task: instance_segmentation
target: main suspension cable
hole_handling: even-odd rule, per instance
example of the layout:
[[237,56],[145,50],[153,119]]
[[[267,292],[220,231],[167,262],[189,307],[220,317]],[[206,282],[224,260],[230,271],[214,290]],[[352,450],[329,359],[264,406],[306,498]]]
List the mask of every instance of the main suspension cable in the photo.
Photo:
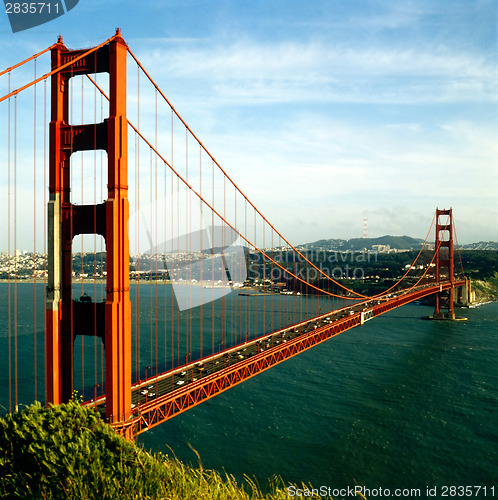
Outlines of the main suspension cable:
[[336,281],[317,267],[310,261],[279,232],[242,191],[202,143],[199,139],[179,114],[171,103],[164,94],[159,87],[148,73],[138,59],[128,46],[128,51],[139,67],[143,72],[171,109],[188,131],[198,143],[201,147],[216,165],[225,177],[269,226],[275,233],[279,235],[286,244],[290,247],[303,259],[321,274],[338,286],[349,292],[354,294],[361,298],[370,298],[360,293],[348,288]]
[[[242,234],[230,223],[203,197],[186,181],[154,147],[134,125],[127,118],[127,123],[134,131],[146,144],[164,163],[188,189],[192,192],[223,222],[229,227],[245,241],[258,252],[289,275],[316,290],[324,293],[328,295],[349,300],[358,300],[357,298],[344,296],[333,294],[313,285],[294,274],[282,266],[246,237]],[[86,75],[105,97],[108,99],[108,97],[105,93],[89,75]],[[367,299],[371,297],[358,294],[357,292],[353,292],[361,297]],[[307,258],[305,262],[309,262]]]
[[458,246],[458,241],[457,236],[455,223],[453,218],[453,230],[455,237],[457,249],[457,252],[459,256],[459,259],[463,276],[465,278],[466,278],[462,260],[462,258],[459,245]]
[[[367,300],[383,295],[395,287],[405,278],[417,261],[425,246],[436,217],[434,217],[425,239],[423,245],[414,261],[410,266],[404,276],[395,284],[385,291],[373,296],[364,295],[348,288],[334,280],[311,262],[288,242],[266,219],[239,188],[233,182],[228,175],[225,174],[225,178],[230,181],[235,188],[262,218],[273,230],[283,240],[301,256],[305,261],[335,284],[347,291],[354,293],[358,297],[350,297],[329,292],[306,281],[282,266],[266,253],[242,234],[221,214],[178,173],[173,167],[130,121],[131,120],[127,119],[128,124],[135,132],[146,144],[174,173],[184,184],[190,191],[195,193],[198,198],[226,224],[232,229],[253,248],[267,259],[273,264],[290,276],[318,291],[327,295],[347,300],[357,300],[360,298]],[[200,145],[208,154],[216,165],[224,172],[216,161],[204,147],[181,118],[172,106],[172,111],[179,117],[186,128],[190,132]],[[109,98],[101,87],[87,74],[87,78],[92,82],[106,99],[109,100]],[[157,91],[166,99],[159,88],[154,84]],[[140,67],[150,80],[150,77],[138,62]]]
[[423,250],[427,242],[429,236],[431,232],[433,226],[436,219],[436,215],[434,215],[431,225],[427,233],[426,237],[422,246],[418,254],[413,262],[408,268],[406,272],[396,283],[386,290],[377,295],[371,298],[375,298],[378,297],[387,293],[394,288],[400,283],[401,283],[415,265]]
[[[15,69],[34,59],[36,60],[38,57],[56,47],[59,42],[58,42],[30,57],[22,61],[15,65],[4,70],[0,72],[0,76],[10,72]],[[36,80],[36,75],[35,78]]]
[[[120,35],[115,35],[104,42],[84,52],[78,56],[72,59],[66,63],[54,69],[53,70],[15,90],[11,91],[7,94],[0,98],[0,102],[18,94],[24,90],[49,77],[72,65],[76,62],[82,59],[110,42]],[[55,44],[55,46],[59,44]]]

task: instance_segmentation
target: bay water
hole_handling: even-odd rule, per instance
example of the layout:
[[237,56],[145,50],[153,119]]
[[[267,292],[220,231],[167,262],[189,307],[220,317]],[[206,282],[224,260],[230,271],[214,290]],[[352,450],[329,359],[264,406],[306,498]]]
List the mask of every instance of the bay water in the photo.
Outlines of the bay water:
[[[478,307],[458,310],[456,315],[468,317],[466,322],[425,321],[420,318],[431,313],[430,307],[408,304],[346,332],[274,367],[139,436],[137,440],[146,449],[176,456],[182,461],[196,465],[198,461],[194,448],[201,458],[203,467],[227,472],[240,480],[246,475],[256,480],[263,488],[268,477],[279,474],[285,481],[337,488],[358,485],[374,488],[420,488],[424,493],[427,487],[461,485],[498,486],[498,303],[488,303]],[[29,404],[35,399],[43,401],[43,284],[17,284],[14,304],[12,289],[9,302],[8,284],[0,282],[0,405],[5,413],[15,402]],[[17,348],[17,366],[13,355],[9,358],[9,333],[11,355]],[[14,371],[17,375],[17,396],[13,384]],[[8,319],[9,306],[11,310],[10,329]]]
[[420,319],[432,312],[430,306],[406,305],[344,333],[276,366],[139,436],[138,440],[147,449],[176,455],[180,460],[194,464],[198,461],[190,446],[199,453],[204,467],[225,471],[239,479],[246,475],[257,480],[262,487],[269,476],[278,475],[288,482],[311,483],[316,487],[343,488],[357,484],[371,488],[419,488],[467,485],[498,486],[498,303],[490,303],[477,308],[459,310],[457,315],[469,317],[465,322],[435,322]]

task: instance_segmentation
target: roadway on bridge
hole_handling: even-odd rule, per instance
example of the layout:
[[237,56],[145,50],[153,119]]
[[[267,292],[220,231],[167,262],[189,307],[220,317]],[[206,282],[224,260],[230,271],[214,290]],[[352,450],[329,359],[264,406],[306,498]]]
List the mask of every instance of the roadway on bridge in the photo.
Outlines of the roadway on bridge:
[[[132,405],[133,413],[137,414],[158,399],[166,395],[222,370],[243,362],[259,353],[263,352],[290,341],[305,334],[348,317],[355,317],[372,310],[372,308],[403,294],[403,292],[392,293],[370,300],[358,303],[335,310],[309,320],[304,321],[273,333],[267,334],[222,351],[218,353],[156,376],[151,377],[132,386]],[[105,414],[105,398],[99,398],[95,401],[89,402],[89,406],[97,405],[100,413]],[[422,290],[428,287],[432,288],[435,284],[416,287],[412,291]],[[371,319],[372,315],[368,315],[367,319]]]
[[[162,374],[151,377],[132,386],[132,405],[130,419],[113,424],[119,432],[131,438],[269,368],[349,329],[362,325],[366,321],[408,303],[445,290],[465,285],[465,279],[451,282],[430,283],[387,294],[332,311],[226,349],[208,357],[196,360]],[[83,404],[96,407],[105,419],[105,397],[101,397]]]

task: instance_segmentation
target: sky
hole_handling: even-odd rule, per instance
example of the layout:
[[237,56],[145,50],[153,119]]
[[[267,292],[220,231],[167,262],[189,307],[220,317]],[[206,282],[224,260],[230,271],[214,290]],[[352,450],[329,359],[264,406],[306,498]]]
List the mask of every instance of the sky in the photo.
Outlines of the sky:
[[89,48],[112,36],[118,26],[125,40],[197,136],[251,200],[294,245],[322,239],[363,237],[364,219],[368,218],[368,236],[405,235],[424,239],[436,208],[453,208],[459,243],[498,240],[498,3],[494,0],[311,0],[306,2],[291,0],[149,0],[145,2],[81,0],[71,11],[49,23],[12,34],[6,13],[0,14],[0,70],[54,43],[61,34],[68,48]]

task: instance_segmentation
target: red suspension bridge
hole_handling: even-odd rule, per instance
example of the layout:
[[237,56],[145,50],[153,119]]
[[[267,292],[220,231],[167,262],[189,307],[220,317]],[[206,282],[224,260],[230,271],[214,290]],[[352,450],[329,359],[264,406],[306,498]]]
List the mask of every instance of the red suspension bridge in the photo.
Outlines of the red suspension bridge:
[[[454,226],[452,209],[436,211],[423,246],[404,276],[383,292],[369,297],[343,285],[331,271],[291,244],[256,207],[207,150],[165,96],[117,31],[115,36],[90,49],[70,50],[61,41],[0,73],[4,152],[2,160],[2,242],[5,297],[5,336],[8,340],[8,409],[17,408],[23,377],[19,347],[27,335],[32,339],[30,368],[36,381],[44,379],[46,404],[66,402],[78,391],[87,406],[95,406],[118,431],[130,438],[313,346],[406,303],[435,295],[435,319],[455,319],[454,302],[467,303],[471,282],[454,274]],[[414,274],[433,228],[436,236],[432,260],[424,264],[422,273]],[[51,71],[38,75],[38,65],[50,55]],[[44,329],[44,357],[37,356],[39,331]],[[25,283],[27,267],[30,284]]]

